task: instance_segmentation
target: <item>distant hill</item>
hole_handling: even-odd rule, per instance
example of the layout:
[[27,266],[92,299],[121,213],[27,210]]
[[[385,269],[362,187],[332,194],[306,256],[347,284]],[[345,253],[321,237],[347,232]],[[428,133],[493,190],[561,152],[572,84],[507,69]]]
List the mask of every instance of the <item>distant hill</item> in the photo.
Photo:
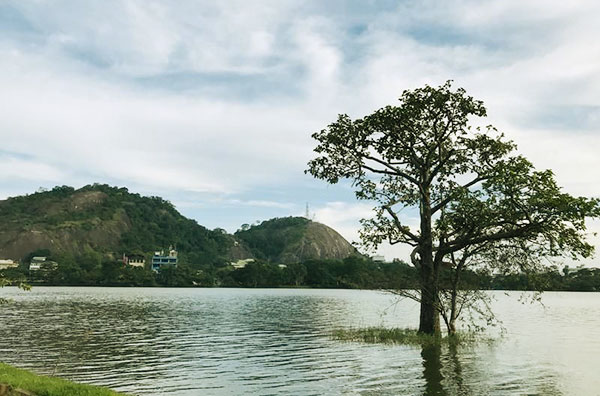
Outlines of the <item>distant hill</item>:
[[224,263],[233,258],[251,255],[248,251],[234,241],[234,237],[219,229],[210,230],[181,215],[170,202],[158,197],[146,197],[131,193],[125,188],[94,184],[76,190],[69,186],[56,187],[50,190],[0,201],[0,258],[22,259],[34,250],[47,249],[56,254],[68,253],[77,256],[91,250],[107,256],[115,256],[129,252],[148,254],[158,249],[174,245],[186,258],[189,263],[203,264]]
[[355,248],[338,233],[326,225],[300,217],[287,217],[283,218],[277,218],[265,221],[258,225],[250,226],[236,232],[235,236],[246,244],[253,254],[258,258],[279,263],[291,263],[300,262],[312,259],[341,259],[358,254]]
[[95,184],[76,189],[66,185],[28,195],[15,197],[0,201],[0,257],[21,260],[31,256],[33,252],[47,250],[52,255],[70,255],[77,257],[90,252],[96,252],[107,258],[117,259],[124,253],[149,256],[153,251],[174,245],[180,253],[181,261],[198,268],[208,265],[217,265],[248,258],[256,258],[278,263],[291,263],[314,259],[341,259],[357,254],[356,249],[334,230],[322,224],[300,217],[275,218],[247,228],[232,235],[221,229],[210,230],[181,215],[171,203],[159,197],[144,197],[122,188]]

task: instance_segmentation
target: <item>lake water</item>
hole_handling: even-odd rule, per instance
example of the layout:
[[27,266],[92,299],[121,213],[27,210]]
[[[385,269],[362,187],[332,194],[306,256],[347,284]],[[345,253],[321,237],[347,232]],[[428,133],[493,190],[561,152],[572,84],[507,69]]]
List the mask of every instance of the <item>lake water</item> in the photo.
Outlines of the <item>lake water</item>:
[[417,304],[375,291],[292,289],[195,289],[36,287],[29,293],[9,288],[0,289],[0,296],[13,298],[11,304],[0,307],[1,332],[0,343],[0,361],[45,374],[52,374],[83,382],[107,386],[116,390],[142,395],[322,395],[353,394],[378,395],[600,395],[600,293],[544,293],[544,305],[518,303],[516,293],[492,292],[496,298],[494,309],[507,331],[499,341],[458,348],[425,349],[409,346],[377,345],[336,341],[327,336],[331,330],[346,327],[383,326],[416,327],[419,312]]

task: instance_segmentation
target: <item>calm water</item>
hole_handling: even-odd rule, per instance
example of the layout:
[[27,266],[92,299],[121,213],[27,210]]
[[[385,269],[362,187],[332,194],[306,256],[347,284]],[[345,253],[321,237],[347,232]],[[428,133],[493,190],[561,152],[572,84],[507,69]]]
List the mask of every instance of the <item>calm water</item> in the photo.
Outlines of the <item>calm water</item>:
[[431,349],[338,342],[328,337],[328,332],[334,328],[378,325],[412,327],[417,325],[418,307],[408,300],[395,303],[395,297],[380,292],[344,290],[96,288],[36,288],[27,293],[11,288],[0,289],[0,296],[11,297],[14,302],[1,308],[0,360],[41,373],[58,375],[79,381],[108,386],[117,390],[142,395],[217,395],[226,394],[301,395],[343,394],[440,395],[600,395],[600,294],[568,293],[545,293],[544,306],[517,303],[517,294],[496,293],[495,309],[508,332],[499,342],[472,347]]

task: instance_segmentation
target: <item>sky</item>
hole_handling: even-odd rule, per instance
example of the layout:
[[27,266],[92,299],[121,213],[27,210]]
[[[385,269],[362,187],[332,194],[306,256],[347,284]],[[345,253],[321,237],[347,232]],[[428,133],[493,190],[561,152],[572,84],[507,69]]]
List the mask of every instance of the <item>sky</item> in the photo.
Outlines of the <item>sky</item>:
[[[340,112],[357,119],[397,100],[403,90],[442,84],[449,79],[488,106],[488,122],[518,144],[518,149],[540,169],[552,169],[565,192],[591,197],[600,197],[600,44],[599,3],[595,1],[347,1],[152,1],[0,0],[0,199],[59,185],[81,186],[97,182],[126,187],[134,193],[160,196],[172,202],[180,212],[210,229],[220,227],[234,233],[242,224],[305,213],[307,203],[313,218],[334,228],[351,241],[358,241],[359,218],[370,217],[373,204],[355,199],[350,183],[331,185],[303,173],[316,145],[310,135],[334,121]],[[408,248],[381,246],[379,254],[406,259]],[[590,222],[590,232],[600,231],[600,221]],[[600,239],[591,235],[591,239],[600,249]]]

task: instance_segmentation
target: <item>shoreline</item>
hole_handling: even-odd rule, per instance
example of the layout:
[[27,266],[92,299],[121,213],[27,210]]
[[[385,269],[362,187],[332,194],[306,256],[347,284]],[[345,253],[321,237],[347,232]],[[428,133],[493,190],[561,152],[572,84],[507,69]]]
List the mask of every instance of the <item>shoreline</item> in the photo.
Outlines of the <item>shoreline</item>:
[[30,395],[63,396],[75,395],[84,396],[122,396],[126,395],[101,386],[78,383],[58,377],[54,377],[36,374],[28,370],[19,368],[2,362],[0,362],[0,396],[9,395]]
[[[121,288],[126,289],[141,288],[164,289],[246,289],[250,290],[255,289],[271,289],[275,290],[280,289],[335,290],[357,290],[385,292],[397,290],[415,290],[417,289],[406,288],[390,289],[378,288],[331,287],[291,286],[284,285],[278,286],[251,287],[239,286],[201,286],[197,285],[185,286],[167,286],[163,285],[143,286],[117,285],[66,285],[29,283],[33,288],[44,287],[70,287],[93,288]],[[578,293],[593,293],[600,292],[600,290],[575,290],[553,289],[538,290],[528,289],[511,289],[489,288],[482,288],[481,291],[517,292],[555,292]],[[8,289],[15,288],[19,286],[10,285],[3,287]]]

